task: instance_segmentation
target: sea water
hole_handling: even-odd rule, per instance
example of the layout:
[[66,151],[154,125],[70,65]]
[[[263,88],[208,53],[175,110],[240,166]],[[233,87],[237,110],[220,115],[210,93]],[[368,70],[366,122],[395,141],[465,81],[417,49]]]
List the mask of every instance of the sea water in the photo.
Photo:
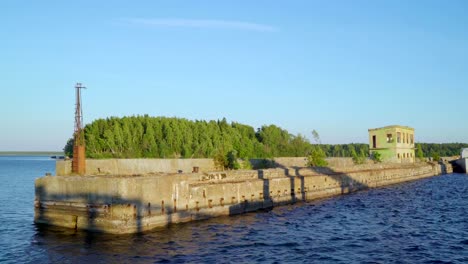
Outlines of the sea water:
[[268,211],[173,225],[142,234],[117,236],[38,226],[33,223],[34,209],[34,179],[49,172],[54,174],[55,161],[47,157],[0,156],[0,263],[179,263],[250,263],[254,262],[281,263],[468,263],[468,176],[464,174],[450,174],[311,202],[279,207]]

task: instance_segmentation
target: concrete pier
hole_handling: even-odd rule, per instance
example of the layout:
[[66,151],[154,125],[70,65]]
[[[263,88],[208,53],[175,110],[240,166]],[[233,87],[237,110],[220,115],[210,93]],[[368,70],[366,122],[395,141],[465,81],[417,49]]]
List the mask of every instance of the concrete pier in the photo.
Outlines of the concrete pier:
[[276,206],[344,194],[356,191],[425,178],[451,172],[451,166],[447,164],[426,163],[404,164],[369,164],[343,167],[311,168],[289,167],[261,170],[227,171],[196,173],[154,173],[117,175],[57,176],[46,176],[37,179],[35,183],[36,194],[35,199],[35,223],[93,231],[119,234],[140,232],[174,223],[185,222],[225,215],[232,215],[264,209],[268,209]]

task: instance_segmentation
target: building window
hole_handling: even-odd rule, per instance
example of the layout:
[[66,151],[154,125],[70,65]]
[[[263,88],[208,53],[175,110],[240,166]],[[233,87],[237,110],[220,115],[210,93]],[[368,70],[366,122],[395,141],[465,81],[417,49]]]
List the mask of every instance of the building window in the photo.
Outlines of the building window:
[[392,134],[387,134],[387,143],[392,143],[393,141],[393,139]]
[[400,158],[400,154],[398,152],[397,156],[399,160]]
[[413,144],[414,144],[414,137],[412,133],[410,136],[410,143]]
[[397,143],[401,143],[401,132],[397,132]]

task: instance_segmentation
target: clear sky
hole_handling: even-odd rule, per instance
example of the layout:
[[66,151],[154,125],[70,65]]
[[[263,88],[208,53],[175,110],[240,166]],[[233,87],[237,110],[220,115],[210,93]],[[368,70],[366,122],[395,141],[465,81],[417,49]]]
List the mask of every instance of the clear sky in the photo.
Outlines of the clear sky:
[[367,142],[367,129],[394,124],[407,125],[415,128],[418,142],[468,142],[467,98],[468,94],[468,1],[394,1],[310,1],[36,1],[6,0],[0,2],[0,150],[61,150],[73,132],[74,112],[74,84],[81,81],[88,89],[83,91],[84,122],[89,123],[98,118],[131,115],[173,116],[191,119],[226,119],[258,127],[264,124],[275,124],[295,134],[300,133],[310,138],[312,129],[318,130],[324,143]]

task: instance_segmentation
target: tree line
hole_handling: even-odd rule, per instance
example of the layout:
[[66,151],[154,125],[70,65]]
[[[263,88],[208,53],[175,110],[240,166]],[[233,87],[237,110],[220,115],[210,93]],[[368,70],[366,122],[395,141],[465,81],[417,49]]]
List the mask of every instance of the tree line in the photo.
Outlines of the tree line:
[[[209,121],[197,120],[193,121],[182,118],[154,117],[145,116],[115,117],[96,120],[85,126],[84,131],[86,146],[86,155],[90,158],[212,158],[220,153],[226,153],[235,150],[239,158],[269,158],[277,156],[302,156],[307,153],[311,145],[303,135],[293,135],[281,128],[274,125],[263,126],[256,131],[253,127],[235,122],[228,123],[226,119]],[[70,139],[64,149],[67,156],[71,156],[73,147],[73,140]]]
[[425,157],[430,157],[436,155],[443,157],[455,156],[460,155],[461,149],[464,148],[468,148],[468,144],[466,143],[416,143],[416,145],[420,145],[423,153]]
[[[354,143],[350,144],[320,144],[317,133],[313,134],[316,142],[312,144],[304,135],[299,134],[295,135],[275,125],[264,125],[256,130],[251,126],[235,122],[228,123],[226,119],[206,121],[198,120],[194,121],[182,118],[158,117],[145,116],[113,117],[102,119],[98,119],[85,126],[84,130],[87,157],[96,159],[109,158],[209,158],[234,152],[238,158],[300,157],[309,155],[314,149],[319,147],[327,157],[351,157],[357,154],[367,156],[369,145],[365,144]],[[440,156],[458,155],[461,146],[468,146],[468,144],[426,144],[422,143],[422,150],[428,157],[431,152],[438,151]],[[66,156],[72,156],[73,148],[73,139],[69,139],[64,149]]]

